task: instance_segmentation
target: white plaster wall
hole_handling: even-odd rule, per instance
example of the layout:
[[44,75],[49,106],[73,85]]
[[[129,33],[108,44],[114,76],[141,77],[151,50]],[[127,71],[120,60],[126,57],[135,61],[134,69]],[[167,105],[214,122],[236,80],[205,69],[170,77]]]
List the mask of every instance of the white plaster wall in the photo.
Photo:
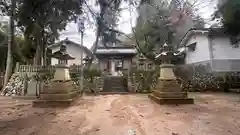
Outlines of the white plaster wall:
[[196,46],[195,51],[192,51],[187,48],[186,49],[186,53],[185,64],[191,64],[205,61],[210,60],[210,54],[209,47],[208,36],[205,34],[193,34],[195,35],[191,36],[189,40],[188,40],[186,45],[193,44],[191,43],[197,42]]
[[232,44],[231,46],[230,41],[228,37],[224,36],[217,36],[219,37],[214,37],[212,41],[213,51],[213,59],[220,60],[225,60],[240,59],[240,47],[236,48],[232,47]]
[[[82,49],[79,47],[75,45],[68,45],[67,48],[67,53],[71,56],[75,58],[74,60],[68,60],[68,66],[70,66],[74,64],[79,65],[81,64],[81,52],[83,51],[83,59],[86,55]],[[58,60],[54,58],[51,59],[51,64],[54,65],[58,64]],[[53,53],[59,50],[59,46],[55,47],[50,48],[52,49],[52,53]]]

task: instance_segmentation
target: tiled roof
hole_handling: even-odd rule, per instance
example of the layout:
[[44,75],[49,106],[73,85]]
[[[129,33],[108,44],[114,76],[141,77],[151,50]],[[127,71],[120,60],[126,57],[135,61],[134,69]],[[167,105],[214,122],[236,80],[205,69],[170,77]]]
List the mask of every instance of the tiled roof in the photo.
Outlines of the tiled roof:
[[214,36],[221,35],[226,35],[226,33],[225,33],[223,28],[192,28],[187,31],[187,32],[183,37],[179,45],[178,45],[179,47],[184,46],[184,45],[191,36],[196,33],[208,33],[206,34]]
[[47,47],[50,48],[55,46],[59,46],[65,42],[65,43],[74,45],[78,46],[83,49],[85,53],[87,53],[91,58],[93,54],[92,53],[88,48],[84,46],[79,44],[67,39],[63,40],[54,44],[53,44]]

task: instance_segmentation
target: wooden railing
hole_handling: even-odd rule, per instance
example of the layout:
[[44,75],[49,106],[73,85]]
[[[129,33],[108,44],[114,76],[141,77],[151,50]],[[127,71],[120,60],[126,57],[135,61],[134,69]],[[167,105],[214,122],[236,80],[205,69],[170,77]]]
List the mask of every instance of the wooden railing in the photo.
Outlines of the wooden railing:
[[36,75],[36,73],[40,72],[44,70],[44,71],[55,72],[55,67],[53,66],[43,67],[43,66],[27,65],[17,65],[15,71],[15,72],[19,72],[21,76],[23,76],[28,75],[26,76],[30,77],[34,75]]

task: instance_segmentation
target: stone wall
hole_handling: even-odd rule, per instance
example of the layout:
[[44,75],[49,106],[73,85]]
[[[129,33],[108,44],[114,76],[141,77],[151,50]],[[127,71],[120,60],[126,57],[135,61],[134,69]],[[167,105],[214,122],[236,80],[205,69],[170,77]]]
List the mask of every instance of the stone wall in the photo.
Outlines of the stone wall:
[[18,73],[14,73],[11,77],[8,83],[4,89],[2,90],[1,95],[4,96],[19,96],[23,95],[23,91],[24,92],[26,88],[24,86],[24,78],[19,74],[21,73],[16,72]]

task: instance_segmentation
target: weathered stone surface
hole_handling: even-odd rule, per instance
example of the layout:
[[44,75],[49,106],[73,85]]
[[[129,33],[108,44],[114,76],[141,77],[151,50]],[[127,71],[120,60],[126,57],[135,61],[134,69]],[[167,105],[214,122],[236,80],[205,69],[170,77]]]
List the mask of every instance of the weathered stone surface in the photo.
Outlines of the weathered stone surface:
[[42,91],[40,94],[40,99],[38,100],[33,101],[33,106],[35,107],[39,107],[56,106],[66,106],[70,105],[70,103],[75,100],[78,94],[74,86],[72,81],[61,81],[63,82],[55,81],[50,82],[52,83],[47,84],[44,86]]
[[70,105],[70,103],[75,100],[78,94],[73,81],[69,80],[70,79],[69,76],[68,67],[62,66],[64,67],[60,66],[55,68],[59,71],[57,72],[55,72],[53,80],[49,83],[44,85],[43,88],[44,89],[40,92],[40,96],[39,100],[37,100],[33,101],[33,106],[36,107],[55,106],[66,106]]
[[64,94],[66,93],[62,94],[46,94],[42,93],[40,96],[40,99],[45,100],[53,101],[56,100],[66,100],[74,98],[78,93],[76,92],[78,91],[73,91],[68,93]]
[[157,85],[156,89],[163,92],[177,92],[181,91],[180,83],[179,85],[178,82],[175,80],[159,80],[158,84]]
[[177,92],[171,93],[173,92],[167,92],[153,91],[153,95],[154,95],[160,98],[187,98],[187,93],[185,92]]
[[37,100],[33,101],[33,107],[41,107],[39,108],[44,107],[67,107],[71,105],[72,102],[73,104],[74,99],[69,99],[65,100]]
[[73,84],[73,82],[71,81],[65,81],[61,82],[57,81],[52,81],[51,83],[44,85],[43,90],[41,93],[42,94],[56,94],[69,93],[71,91],[75,90]]
[[38,84],[36,80],[33,79],[29,81],[27,87],[28,85],[27,90],[27,91],[26,95],[29,96],[36,96],[36,92],[38,87]]
[[[173,70],[174,65],[170,64],[170,57],[169,53],[167,51],[167,54],[162,56],[163,64],[160,65],[161,69],[160,70],[160,77],[159,77],[157,86],[155,91],[149,95],[149,98],[155,101],[160,104],[193,104],[194,102],[192,98],[188,98],[187,94],[184,90],[183,92],[179,83],[178,83],[174,73]],[[167,56],[169,55],[169,57]]]
[[176,104],[194,104],[194,102],[193,98],[161,98],[157,96],[156,96],[153,94],[149,94],[148,97],[153,100],[157,103],[161,105]]

